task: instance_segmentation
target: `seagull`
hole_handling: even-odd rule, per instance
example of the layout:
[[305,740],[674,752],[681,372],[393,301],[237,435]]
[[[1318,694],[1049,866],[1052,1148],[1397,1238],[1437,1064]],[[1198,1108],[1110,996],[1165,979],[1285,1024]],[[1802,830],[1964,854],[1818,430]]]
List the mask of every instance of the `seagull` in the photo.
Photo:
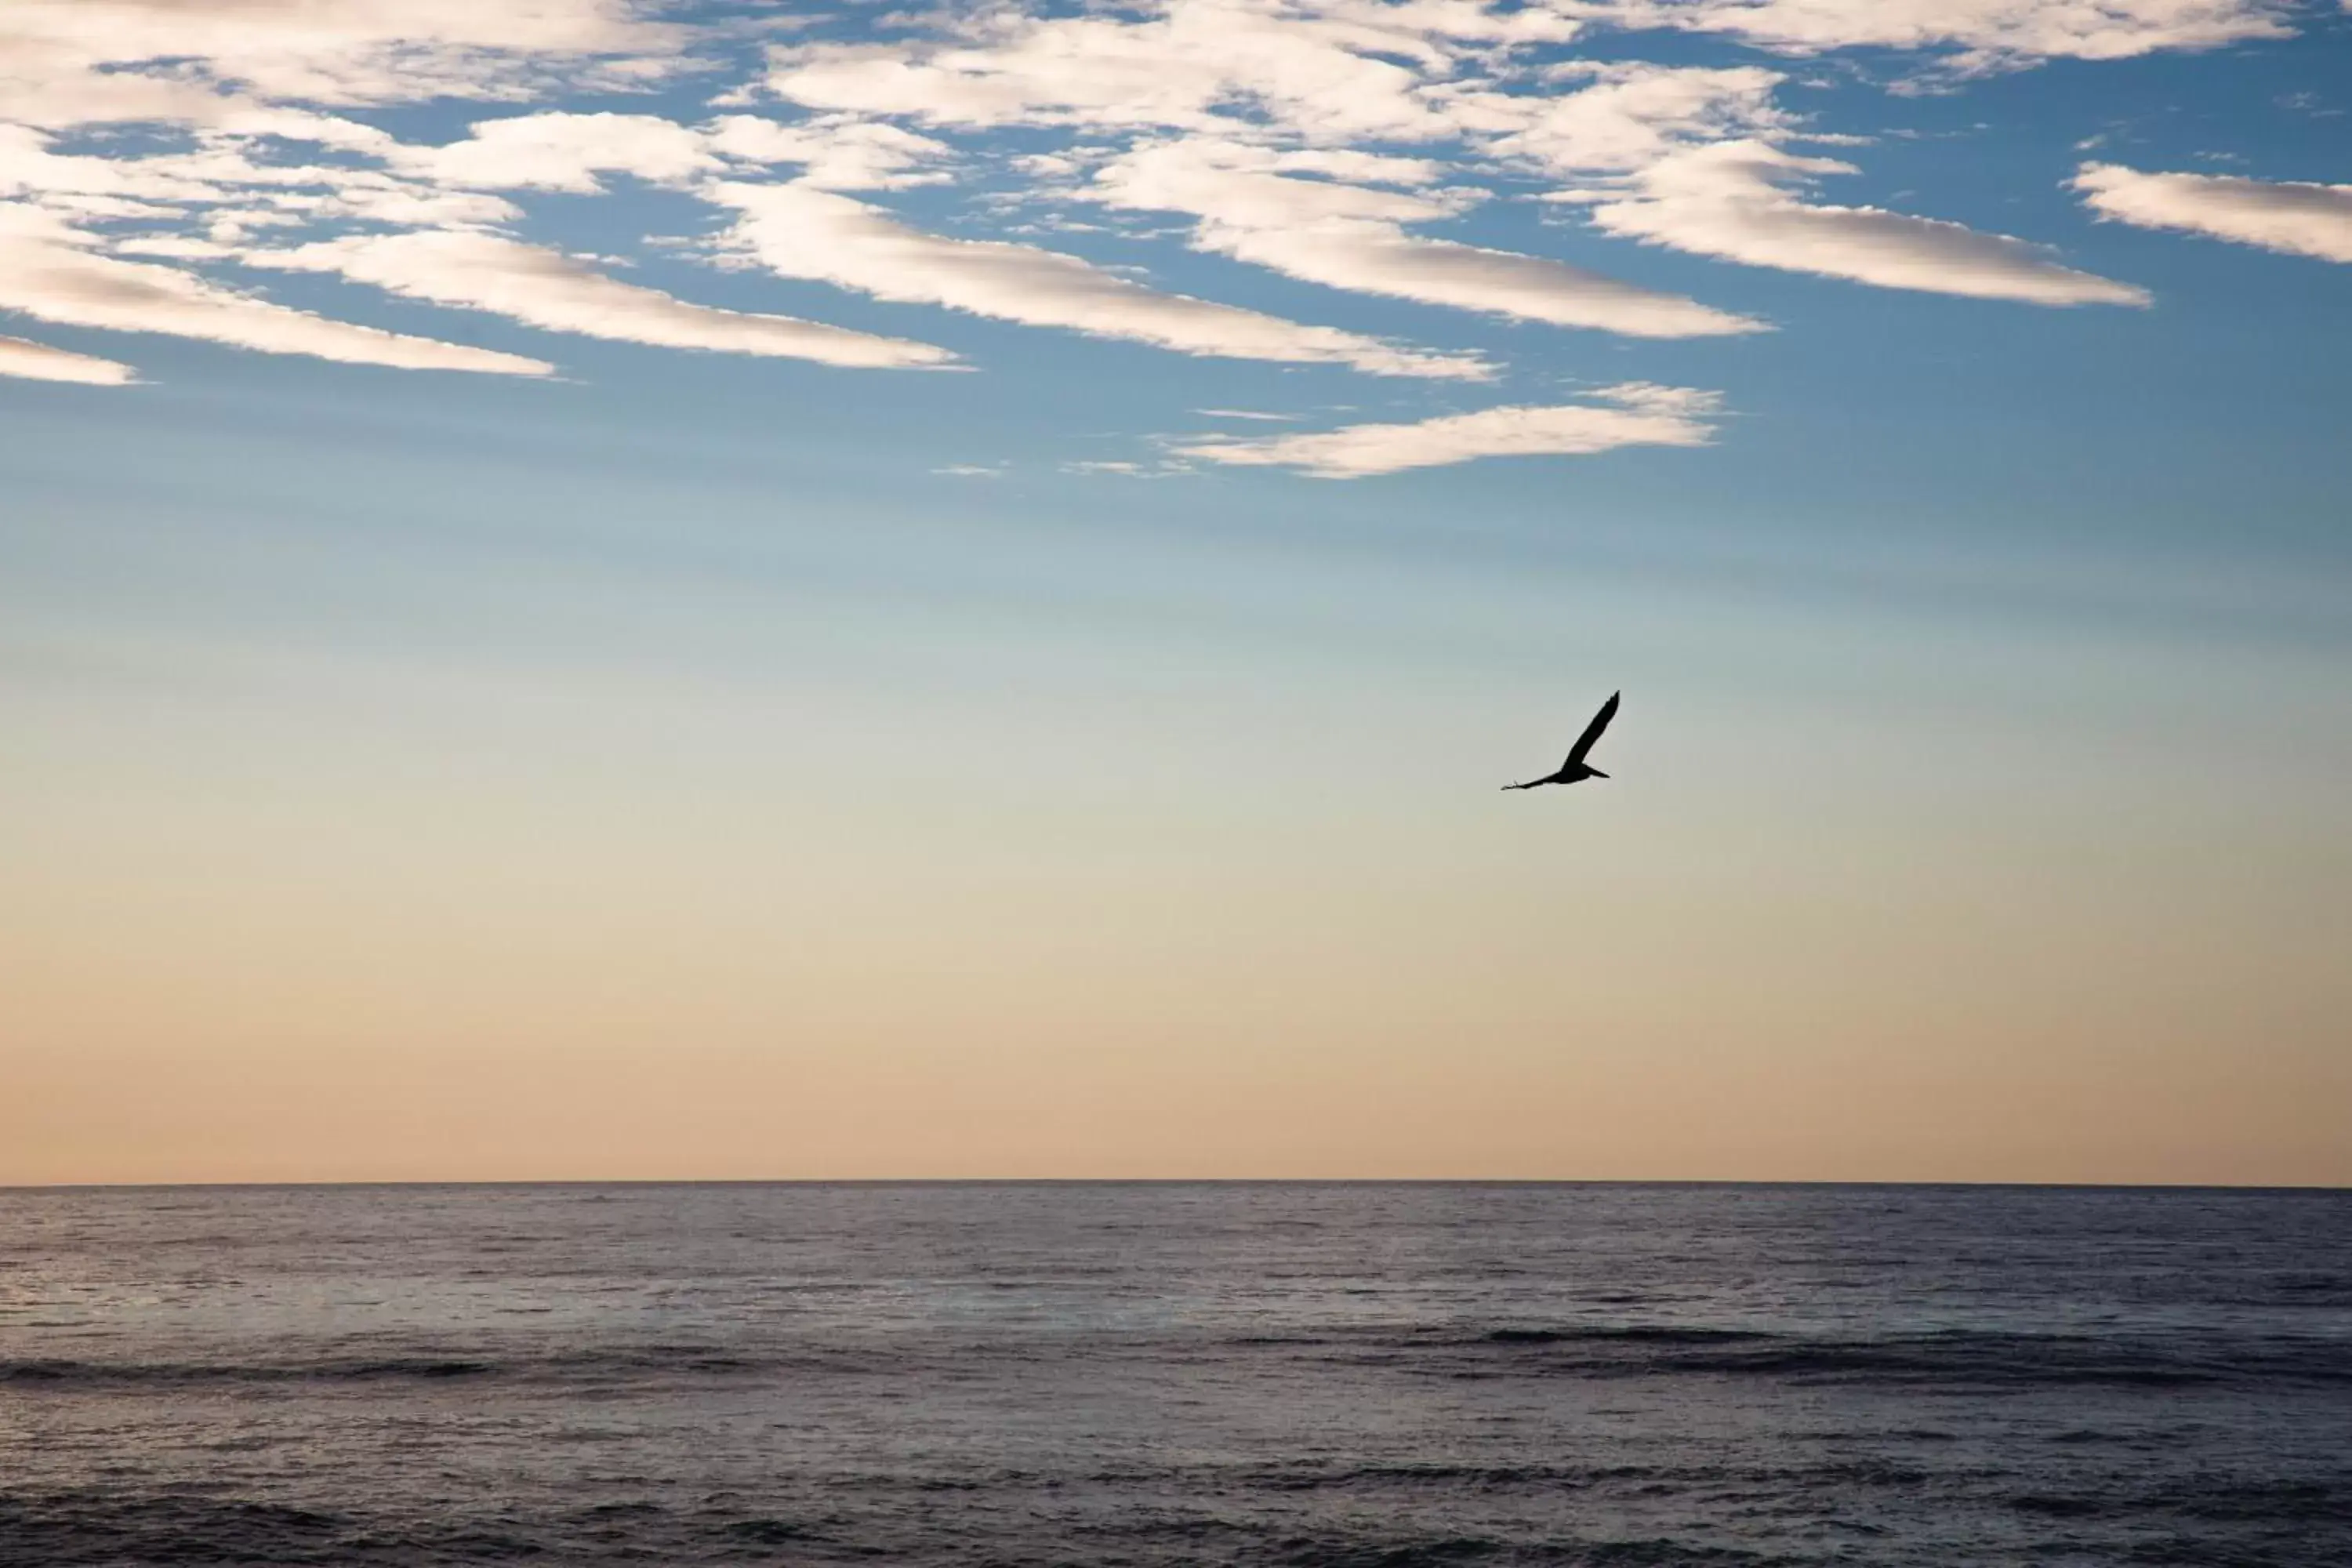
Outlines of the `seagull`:
[[1546,784],[1570,784],[1587,778],[1606,778],[1611,776],[1586,765],[1584,758],[1617,712],[1622,693],[1613,694],[1601,707],[1577,741],[1561,767],[1552,774],[1530,782],[1500,786],[1507,790],[1525,790]]

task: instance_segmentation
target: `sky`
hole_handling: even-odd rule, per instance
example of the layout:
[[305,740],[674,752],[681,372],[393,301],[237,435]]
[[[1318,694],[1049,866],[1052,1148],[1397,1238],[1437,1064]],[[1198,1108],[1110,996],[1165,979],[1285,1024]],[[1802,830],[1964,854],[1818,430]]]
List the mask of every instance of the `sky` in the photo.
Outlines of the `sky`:
[[[1307,1177],[2352,1184],[2352,10],[2321,0],[1232,0],[925,8],[598,0],[14,0],[0,15],[0,1183],[593,1178]],[[1516,794],[1621,689],[1592,783]]]

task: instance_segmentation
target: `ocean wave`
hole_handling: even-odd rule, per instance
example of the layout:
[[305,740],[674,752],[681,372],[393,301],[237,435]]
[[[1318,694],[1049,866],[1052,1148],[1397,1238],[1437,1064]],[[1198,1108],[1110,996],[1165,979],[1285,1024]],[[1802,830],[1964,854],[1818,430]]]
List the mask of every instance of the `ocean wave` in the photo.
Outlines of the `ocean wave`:
[[497,1369],[491,1363],[442,1358],[388,1358],[279,1363],[136,1363],[41,1359],[0,1361],[0,1385],[67,1388],[221,1383],[354,1382],[407,1379],[436,1380],[491,1375]]
[[1491,1331],[1478,1343],[1521,1353],[1504,1362],[1434,1369],[1470,1377],[1521,1370],[1622,1376],[1679,1373],[1782,1377],[1796,1380],[1917,1382],[2019,1385],[2071,1384],[2161,1388],[2242,1381],[2297,1381],[2324,1384],[2352,1383],[2352,1362],[2337,1341],[2319,1337],[2211,1344],[2204,1341],[1949,1331],[1860,1339],[1813,1338],[1749,1331],[1627,1326],[1619,1328]]
[[1536,1344],[1626,1342],[1646,1343],[1692,1344],[1716,1344],[1768,1339],[1773,1336],[1759,1331],[1662,1325],[1632,1324],[1577,1327],[1570,1329],[1498,1328],[1482,1336],[1488,1342],[1513,1344]]
[[[351,1487],[330,1504],[311,1500],[96,1486],[34,1493],[0,1488],[0,1568],[153,1568],[194,1563],[309,1564],[320,1568],[436,1568],[525,1560],[586,1568],[656,1563],[672,1568],[885,1562],[905,1568],[1017,1563],[1122,1563],[1136,1568],[1681,1568],[1878,1563],[1938,1568],[1961,1561],[2158,1561],[2173,1545],[2203,1544],[2174,1561],[2281,1568],[2337,1568],[2352,1519],[2352,1473],[2324,1471],[2304,1479],[2210,1474],[2031,1477],[1998,1468],[1937,1470],[1840,1462],[1780,1468],[1698,1465],[1591,1468],[1427,1463],[1269,1469],[1194,1466],[1109,1477],[1024,1469],[972,1475],[948,1499],[923,1469],[866,1476],[866,1487],[843,1489],[836,1475],[803,1477],[779,1490],[609,1497],[604,1500],[453,1499]],[[1817,1527],[1828,1522],[1875,1537],[1868,1499],[1893,1489],[1907,1510],[1927,1498],[1952,1521],[1974,1520],[1985,1555],[1958,1558],[1885,1542],[1864,1558],[1821,1542]],[[1749,1527],[1784,1521],[1778,1542],[1729,1543],[1717,1533],[1644,1531],[1635,1521],[1675,1497],[1735,1500]],[[1995,1547],[2003,1514],[2011,1523],[2013,1553]],[[1127,1493],[1115,1506],[1097,1487],[1108,1479]],[[1475,1500],[1499,1488],[1506,1498],[1481,1508]]]
[[586,1350],[489,1359],[433,1353],[336,1356],[267,1362],[143,1362],[37,1358],[0,1360],[0,1385],[29,1390],[227,1384],[317,1384],[399,1382],[434,1383],[465,1379],[559,1379],[677,1374],[722,1376],[770,1369],[782,1365],[705,1346],[652,1345]]
[[1055,1545],[1029,1534],[1025,1551],[983,1533],[949,1533],[904,1519],[884,1533],[905,1538],[897,1551],[844,1538],[833,1521],[710,1505],[677,1509],[640,1502],[537,1515],[508,1510],[475,1519],[377,1515],[206,1496],[126,1496],[91,1491],[26,1497],[0,1493],[0,1568],[163,1568],[193,1563],[304,1564],[323,1568],[434,1568],[524,1561],[559,1563],[572,1568],[655,1561],[675,1568],[736,1568],[751,1563],[890,1563],[1116,1562],[1162,1568],[1436,1568],[1475,1563],[1486,1568],[1762,1568],[1822,1561],[1667,1537],[1524,1539],[1386,1521],[1352,1528],[1269,1531],[1202,1511],[1149,1511],[1062,1531]]
[[[1968,1331],[1848,1338],[1778,1334],[1757,1330],[1635,1323],[1557,1327],[1503,1326],[1479,1331],[1249,1336],[1199,1342],[1113,1333],[1066,1342],[1052,1359],[1194,1366],[1267,1353],[1307,1364],[1376,1365],[1420,1375],[1463,1379],[1538,1376],[1610,1379],[1702,1376],[1778,1379],[1803,1383],[1873,1383],[2008,1387],[2084,1385],[2154,1389],[2294,1384],[2331,1387],[2352,1383],[2352,1361],[2339,1340],[2320,1336],[2213,1341],[2201,1337],[1999,1333]],[[901,1376],[992,1361],[1001,1370],[1042,1363],[1038,1346],[1010,1339],[989,1344],[936,1341],[736,1347],[700,1342],[642,1342],[475,1354],[467,1346],[393,1348],[251,1361],[144,1361],[58,1357],[0,1358],[0,1386],[27,1392],[202,1384],[503,1382],[592,1385],[644,1381],[777,1378],[783,1375]]]

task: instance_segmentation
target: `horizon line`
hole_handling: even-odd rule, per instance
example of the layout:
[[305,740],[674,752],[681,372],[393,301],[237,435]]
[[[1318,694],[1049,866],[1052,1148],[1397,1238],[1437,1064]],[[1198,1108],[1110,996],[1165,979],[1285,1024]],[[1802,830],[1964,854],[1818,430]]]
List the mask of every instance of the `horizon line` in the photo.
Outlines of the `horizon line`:
[[703,1177],[396,1178],[0,1183],[0,1194],[121,1191],[664,1187],[1220,1186],[1507,1187],[1813,1188],[2118,1192],[2195,1192],[2255,1194],[2352,1194],[2352,1184],[2286,1184],[2183,1182],[1886,1179],[1425,1177],[1091,1177],[908,1176],[904,1177]]

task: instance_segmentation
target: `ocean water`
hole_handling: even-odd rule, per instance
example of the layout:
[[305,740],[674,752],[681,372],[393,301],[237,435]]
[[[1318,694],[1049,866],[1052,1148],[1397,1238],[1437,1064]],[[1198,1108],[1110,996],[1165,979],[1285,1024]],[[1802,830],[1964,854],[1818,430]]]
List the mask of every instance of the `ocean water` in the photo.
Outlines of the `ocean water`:
[[1256,1564],[1331,1568],[1534,1564],[2352,1564],[2352,1193],[1594,1185],[785,1184],[0,1191],[0,1564]]

